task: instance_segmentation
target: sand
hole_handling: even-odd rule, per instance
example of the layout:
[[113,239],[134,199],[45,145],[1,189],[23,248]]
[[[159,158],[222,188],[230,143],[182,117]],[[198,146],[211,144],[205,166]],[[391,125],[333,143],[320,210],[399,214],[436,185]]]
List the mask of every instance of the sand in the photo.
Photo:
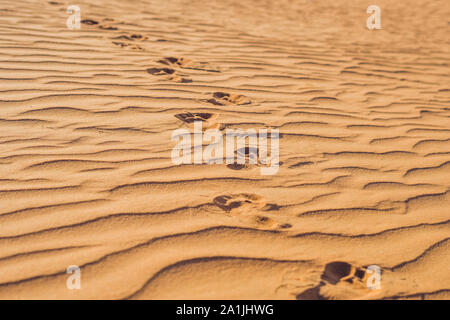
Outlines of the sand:
[[[244,0],[88,1],[0,1],[0,299],[450,299],[450,45],[449,36],[450,6],[448,0],[378,1],[315,0],[269,1]],[[185,114],[203,114],[207,128],[230,129],[279,129],[279,171],[273,175],[261,175],[259,165],[193,164],[175,165],[171,159],[173,130],[190,127]],[[381,8],[381,30],[368,30],[366,8],[374,3]],[[67,7],[74,4],[81,6],[81,30],[66,28]],[[67,267],[73,265],[81,267],[81,290],[67,289]],[[367,266],[378,265],[382,272],[379,290],[367,288]]]

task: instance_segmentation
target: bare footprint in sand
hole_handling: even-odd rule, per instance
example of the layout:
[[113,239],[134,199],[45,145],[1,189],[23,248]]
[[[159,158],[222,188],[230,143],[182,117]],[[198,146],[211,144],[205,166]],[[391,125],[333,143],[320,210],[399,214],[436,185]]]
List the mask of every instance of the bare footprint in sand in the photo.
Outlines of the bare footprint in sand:
[[[110,24],[102,24],[98,21],[91,19],[84,19],[80,21],[82,22],[81,23],[88,26],[95,26],[102,30],[113,31],[119,30],[118,29],[118,27],[116,27]],[[111,19],[105,19],[102,21],[114,21]]]
[[99,25],[99,28],[103,30],[114,31],[118,30],[118,28],[111,25]]
[[205,62],[196,62],[192,60],[184,58],[170,57],[165,57],[165,58],[158,60],[159,63],[171,66],[187,69],[204,71],[209,72],[220,72],[220,70],[219,69],[212,66],[209,63]]
[[175,70],[170,68],[149,68],[145,70],[150,74],[159,76],[160,75],[170,75],[175,73]]
[[275,210],[278,206],[272,204],[268,204],[262,197],[254,194],[241,193],[239,194],[230,194],[219,196],[213,199],[213,203],[228,214],[240,218],[240,219],[257,227],[270,228],[275,228],[273,227],[285,229],[291,226],[287,224],[280,225],[275,221],[263,213],[267,211]]
[[148,39],[147,37],[139,34],[122,34],[122,35],[112,38],[114,40],[112,43],[119,46],[123,48],[126,48],[138,51],[143,51],[144,49],[140,46],[135,43],[140,42],[142,42]]
[[[268,164],[262,163],[259,158],[259,149],[256,147],[244,147],[239,149],[234,153],[236,154],[235,161],[237,162],[230,164],[226,167],[232,170],[247,170],[254,166],[260,167],[263,166],[268,166]],[[244,163],[238,163],[237,160],[238,156],[244,159]],[[278,162],[278,165],[281,166],[284,162]]]
[[236,152],[237,156],[240,157],[244,158],[249,161],[252,161],[256,163],[258,162],[259,150],[257,147],[242,147],[244,148],[239,148]]
[[117,46],[120,46],[122,48],[126,48],[131,49],[137,51],[141,51],[145,50],[141,47],[137,45],[130,43],[115,41],[112,42],[112,43]]
[[167,65],[171,65],[180,67],[184,67],[189,61],[183,58],[169,57],[167,57],[157,61],[159,62],[159,63]]
[[220,125],[214,120],[218,117],[216,114],[206,113],[196,113],[186,112],[188,113],[184,113],[176,114],[175,117],[180,120],[189,125],[193,125],[195,121],[201,121],[202,123],[202,128],[205,129],[215,129],[213,128],[220,129]]
[[365,267],[356,267],[346,262],[336,261],[326,264],[322,273],[320,283],[314,287],[297,294],[296,298],[299,300],[323,300],[346,299],[365,299],[377,293],[376,290],[370,290],[367,286],[366,282],[369,275]]
[[147,37],[139,34],[131,34],[129,35],[122,35],[112,38],[115,40],[132,41],[144,41],[148,39]]
[[259,152],[258,148],[254,147],[245,147],[239,149],[235,151],[236,157],[241,157],[246,161],[243,164],[235,162],[235,163],[229,164],[226,166],[230,169],[235,170],[246,170],[250,169],[252,165],[257,165]]
[[[183,58],[169,57],[164,57],[156,62],[162,64],[172,67],[172,68],[161,68],[162,69],[169,69],[174,70],[173,68],[201,70],[206,71],[211,71],[212,73],[213,68],[206,68],[207,63],[195,63],[191,60]],[[167,79],[174,81],[182,83],[189,83],[194,81],[184,75],[179,74],[175,70],[173,76],[172,76]],[[151,68],[154,69],[159,69],[159,68]]]
[[113,41],[112,43],[117,46],[119,46],[123,48],[123,47],[127,47],[129,45],[123,42]]
[[157,76],[164,76],[164,79],[169,80],[170,80],[182,83],[188,83],[192,82],[192,80],[188,78],[187,78],[177,75],[175,70],[171,68],[149,68],[145,70],[150,74]]
[[213,199],[214,204],[221,208],[223,210],[228,212],[241,210],[244,209],[248,210],[249,209],[262,209],[266,204],[262,197],[258,196],[259,195],[242,193],[240,194],[232,194],[219,196]]
[[[117,37],[111,38],[113,39],[112,43],[116,46],[129,49],[136,51],[144,51],[144,49],[138,45],[133,42],[136,41],[142,41],[148,39],[142,35],[136,34],[132,34],[130,35],[122,35]],[[81,21],[81,23],[88,26],[94,26],[102,30],[111,31],[116,31],[120,29],[115,26],[108,23],[104,24],[92,19],[85,19]],[[114,23],[116,22],[112,19],[105,18],[107,19],[103,19],[103,22],[109,22]]]
[[96,25],[100,24],[96,21],[91,19],[85,19],[80,21],[82,22],[80,23],[87,25]]
[[210,103],[211,103],[215,105],[246,105],[251,104],[251,100],[242,95],[237,95],[221,92],[216,92],[214,93],[213,94],[213,98],[206,100]]

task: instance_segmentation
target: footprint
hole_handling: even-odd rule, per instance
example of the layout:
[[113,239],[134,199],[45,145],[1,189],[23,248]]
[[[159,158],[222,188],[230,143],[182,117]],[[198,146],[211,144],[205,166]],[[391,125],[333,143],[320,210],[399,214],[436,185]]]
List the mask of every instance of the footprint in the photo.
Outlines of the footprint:
[[252,103],[249,99],[242,95],[235,95],[227,93],[221,92],[216,92],[214,93],[213,94],[213,98],[212,98],[206,101],[215,105],[247,105]]
[[129,35],[122,35],[112,38],[116,40],[134,41],[143,41],[148,39],[148,38],[139,34],[133,34]]
[[228,164],[227,167],[232,170],[247,170],[251,167],[247,164],[242,164],[234,163],[232,164]]
[[176,114],[175,117],[180,120],[187,124],[192,125],[193,125],[195,121],[201,121],[202,123],[202,128],[205,129],[210,129],[217,128],[217,130],[220,126],[217,122],[213,121],[218,117],[216,114],[206,113],[196,113],[186,112],[188,113],[184,113]]
[[85,19],[80,21],[82,22],[80,23],[90,26],[96,26],[100,29],[105,30],[109,30],[113,31],[118,30],[118,28],[108,24],[104,25],[100,24],[98,21],[91,19]]
[[352,283],[355,277],[361,280],[363,280],[366,271],[360,268],[357,268],[348,263],[344,262],[336,261],[338,262],[332,262],[327,264],[322,275],[322,279],[327,282],[334,285],[341,281],[346,281]]
[[[246,147],[240,148],[236,151],[235,152],[236,156],[235,159],[236,163],[229,164],[226,166],[230,169],[235,170],[246,170],[251,168],[251,166],[258,166],[256,167],[264,166],[268,166],[269,164],[262,163],[260,160],[259,156],[259,150],[257,147],[253,147],[249,146],[251,147]],[[242,164],[238,163],[237,158],[241,157],[245,159],[245,162]],[[279,161],[277,166],[280,166],[284,163]]]
[[186,59],[182,58],[168,57],[166,57],[158,61],[159,63],[167,65],[175,65],[181,67],[185,66],[187,62],[188,63],[189,63]]
[[[257,165],[258,163],[258,158],[259,152],[258,148],[254,147],[244,147],[235,151],[236,156],[235,159],[236,163],[228,164],[227,166],[229,169],[236,170],[250,169],[251,165]],[[241,164],[237,162],[238,157],[241,157],[245,159],[245,163]],[[252,163],[249,161],[252,160]]]
[[117,46],[124,47],[128,46],[128,44],[122,42],[114,41],[112,43]]
[[174,69],[166,68],[149,68],[145,70],[150,74],[155,75],[171,75],[175,73],[175,71]]
[[118,28],[110,25],[99,25],[99,28],[103,30],[107,30],[112,31],[118,30]]
[[[211,72],[220,72],[219,70],[212,67],[207,63],[202,62],[198,63],[194,62],[191,60],[183,58],[171,57],[165,57],[157,61],[157,63],[163,64],[170,67],[175,68],[186,69],[199,70]],[[181,75],[176,74],[168,79],[182,83],[189,83],[194,82],[188,78]],[[154,69],[159,69],[157,68],[151,68]]]
[[[131,49],[141,51],[143,51],[143,48],[136,44],[135,42],[141,42],[147,40],[148,38],[139,34],[133,34],[129,35],[122,35],[112,38],[113,39],[112,43],[119,46],[123,48],[125,47]],[[107,29],[110,30],[114,30],[112,29]]]
[[150,74],[158,76],[165,76],[164,79],[169,80],[175,81],[181,83],[191,83],[192,81],[191,79],[187,78],[177,75],[175,70],[170,68],[149,68],[145,70]]
[[113,41],[112,43],[117,46],[121,46],[119,47],[123,48],[127,47],[125,48],[132,49],[138,51],[143,51],[143,48],[137,45],[128,43]]
[[260,196],[253,194],[242,193],[240,194],[232,194],[219,196],[213,199],[214,204],[226,212],[239,211],[243,209],[249,210],[256,209],[262,209],[266,204],[264,200]]
[[366,271],[366,268],[354,266],[346,262],[336,261],[329,263],[325,266],[320,279],[321,279],[320,283],[314,287],[297,294],[296,298],[299,300],[316,300],[353,299],[358,299],[370,297],[377,293],[376,290],[371,290],[367,287],[366,282],[369,275]]
[[236,153],[238,157],[244,157],[246,160],[251,161],[258,162],[259,150],[257,147],[242,147],[244,148],[240,148],[234,153]]
[[[272,228],[283,228],[276,221],[271,218],[266,216],[264,212],[272,210],[276,205],[266,203],[263,198],[255,194],[241,193],[239,194],[230,194],[219,196],[213,199],[213,203],[228,214],[239,218],[245,222],[254,225],[255,227]],[[284,224],[285,229],[288,224]]]
[[[182,58],[168,57],[156,61],[159,63],[175,68],[179,67],[180,68],[184,68],[187,63],[189,63],[188,61]],[[193,82],[192,80],[182,75],[179,75],[174,69],[170,68],[160,68],[163,69],[167,69],[174,70],[174,75],[170,77],[167,77],[167,80],[170,80],[175,81],[181,83],[189,83]],[[151,68],[154,69],[159,69],[157,68]]]
[[[142,35],[138,34],[123,34],[112,38],[112,43],[117,46],[124,48],[130,49],[136,51],[145,51],[142,47],[134,43],[137,42],[147,40],[148,38]],[[85,19],[80,22],[88,26],[95,26],[102,30],[111,31],[116,31],[120,29],[113,25],[118,23],[114,19],[106,18],[101,21],[106,23],[102,24],[98,21],[91,19]],[[173,77],[175,81],[182,82],[190,82],[183,79],[179,79],[179,77]]]
[[192,123],[196,121],[200,121],[205,122],[211,119],[217,117],[210,113],[193,113],[187,112],[189,113],[183,113],[175,115],[175,117],[187,123]]
[[96,21],[91,19],[83,19],[85,20],[81,20],[82,25],[83,24],[90,25],[96,25],[100,24]]
[[186,69],[197,70],[209,72],[220,72],[219,68],[215,68],[208,63],[206,62],[195,62],[192,60],[184,58],[169,57],[165,57],[165,58],[159,60],[156,62],[167,65],[174,66]]

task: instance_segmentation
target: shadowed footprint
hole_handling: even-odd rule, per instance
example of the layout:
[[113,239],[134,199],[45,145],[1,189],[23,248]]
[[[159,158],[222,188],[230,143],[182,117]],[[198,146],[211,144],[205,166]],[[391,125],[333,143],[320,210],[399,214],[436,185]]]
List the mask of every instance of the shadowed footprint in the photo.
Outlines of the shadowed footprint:
[[249,166],[247,164],[243,164],[233,163],[232,164],[228,164],[227,167],[228,168],[232,170],[238,170],[249,169]]
[[[235,151],[236,156],[235,163],[227,164],[227,168],[234,170],[238,170],[249,169],[252,165],[257,166],[268,166],[260,160],[260,155],[258,147],[243,147]],[[244,159],[244,163],[238,163],[238,158]],[[283,162],[278,161],[278,165],[281,166]]]
[[303,291],[296,296],[298,300],[309,300],[348,299],[356,299],[366,297],[373,293],[367,286],[366,283],[368,276],[367,269],[360,267],[356,267],[346,262],[336,261],[335,262],[331,262],[326,265],[321,276],[321,281],[316,287]]
[[82,22],[80,23],[90,26],[96,26],[100,29],[104,30],[113,31],[118,30],[118,28],[108,24],[104,25],[100,24],[98,21],[91,19],[85,19],[80,21]]
[[219,128],[220,126],[219,124],[214,121],[218,116],[214,114],[208,113],[196,113],[186,112],[188,113],[184,113],[176,114],[175,117],[180,120],[187,124],[191,125],[195,122],[197,121],[201,121],[202,123],[202,128],[205,129]]
[[[112,38],[114,41],[112,41],[113,44],[122,48],[131,49],[135,51],[143,51],[144,49],[133,42],[136,41],[142,41],[148,39],[142,35],[136,34],[129,35],[131,36],[124,35]],[[92,19],[85,19],[81,21],[81,23],[88,26],[95,26],[102,30],[109,31],[116,31],[120,29],[110,24],[101,24],[97,21]],[[102,20],[104,22],[116,23],[114,19],[107,18]],[[117,40],[122,40],[118,42]]]
[[129,35],[122,35],[112,38],[118,40],[135,41],[143,41],[148,39],[148,38],[139,34],[133,34]]
[[181,83],[191,83],[192,81],[191,79],[183,77],[177,75],[175,70],[171,68],[149,68],[145,70],[150,74],[157,76],[165,76],[165,79],[175,81]]
[[172,57],[165,57],[165,58],[158,60],[159,63],[171,66],[173,66],[181,68],[211,72],[221,72],[216,68],[212,67],[212,66],[205,62],[195,62],[189,59]]
[[80,23],[87,25],[96,25],[100,24],[96,21],[91,19],[85,19],[80,21],[82,22]]
[[[187,69],[202,70],[204,71],[217,72],[211,68],[206,68],[207,64],[205,63],[195,63],[189,59],[172,57],[166,57],[157,61],[158,63],[173,67],[174,68]],[[169,79],[175,81],[182,83],[190,83],[194,81],[186,77],[180,75],[174,70],[174,75]],[[163,69],[170,69],[168,68],[160,68]],[[170,68],[171,71],[175,69]],[[151,68],[154,69],[160,69],[158,68]]]
[[239,217],[240,219],[257,227],[271,228],[275,227],[283,229],[291,228],[291,225],[286,224],[280,225],[271,218],[267,217],[263,212],[271,211],[278,207],[277,205],[269,204],[260,196],[255,194],[241,193],[239,194],[230,194],[219,196],[213,199],[213,203],[228,214],[234,216]]
[[174,116],[184,122],[188,123],[192,123],[196,121],[200,121],[205,122],[213,118],[213,114],[207,113],[193,113],[187,112],[189,113],[185,113],[177,114]]
[[239,148],[236,152],[237,156],[240,157],[245,158],[247,162],[248,161],[252,161],[256,163],[257,163],[259,154],[259,149],[255,147],[242,147],[244,148]]
[[126,48],[138,51],[143,51],[143,48],[139,46],[132,43],[128,43],[122,42],[113,41],[112,43],[117,46],[120,46],[122,48]]
[[113,41],[112,43],[115,45],[122,47],[124,47],[128,46],[128,44],[121,42]]
[[322,279],[327,282],[331,284],[336,284],[342,279],[346,278],[352,274],[352,272],[353,266],[348,263],[344,262],[332,262],[328,264],[327,264],[322,275]]
[[216,205],[220,208],[225,211],[230,212],[235,209],[240,209],[244,208],[251,209],[262,209],[266,204],[264,200],[260,196],[253,194],[240,193],[242,194],[233,194],[220,196],[216,197],[213,201],[215,205]]
[[247,105],[252,103],[249,99],[242,95],[235,95],[227,93],[221,92],[215,92],[212,99],[207,100],[208,102],[213,104],[216,105],[232,105],[230,104],[239,105]]
[[[236,170],[248,169],[250,168],[250,164],[255,164],[255,166],[258,162],[258,158],[259,152],[258,148],[254,147],[242,147],[244,148],[239,148],[235,153],[237,156],[236,162],[231,164],[226,165],[229,169]],[[237,162],[238,157],[239,158],[242,158],[246,161],[242,164]]]
[[175,73],[175,71],[174,69],[166,68],[149,68],[145,70],[150,74],[155,75],[170,75]]
[[118,28],[113,26],[107,25],[99,25],[99,28],[103,30],[107,30],[112,31],[118,30]]
[[167,65],[175,65],[181,67],[185,66],[186,62],[187,61],[183,58],[167,57],[158,61],[159,63]]

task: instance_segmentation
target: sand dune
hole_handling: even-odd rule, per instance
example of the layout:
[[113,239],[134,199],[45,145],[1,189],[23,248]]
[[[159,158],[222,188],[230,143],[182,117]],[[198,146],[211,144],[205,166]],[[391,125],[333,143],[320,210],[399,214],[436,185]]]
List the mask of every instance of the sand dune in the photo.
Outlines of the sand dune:
[[[0,5],[0,278],[0,299],[450,299],[450,57],[449,24],[450,8],[448,1],[405,1],[283,0],[277,1],[235,0],[205,1],[192,0],[78,1],[81,11],[81,30],[66,28],[68,1],[2,1]],[[273,175],[261,175],[261,164],[174,164],[171,157],[174,129],[192,130],[195,120],[210,129],[279,129],[279,171]],[[366,8],[373,3],[381,7],[382,30],[368,30]],[[381,289],[371,290],[365,284],[369,264],[382,269]],[[81,267],[81,290],[69,290],[66,286],[68,265]]]

